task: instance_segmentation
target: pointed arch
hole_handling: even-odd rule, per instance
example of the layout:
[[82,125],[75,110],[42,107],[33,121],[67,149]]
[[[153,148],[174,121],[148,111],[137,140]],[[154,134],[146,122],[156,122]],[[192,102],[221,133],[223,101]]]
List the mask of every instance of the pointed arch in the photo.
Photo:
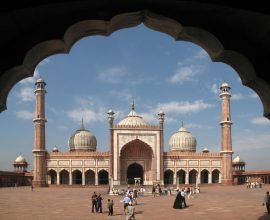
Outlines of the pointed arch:
[[77,169],[73,171],[72,174],[72,186],[73,184],[77,185],[75,184],[82,185],[82,172],[79,170]]
[[182,25],[179,21],[154,13],[148,10],[141,10],[136,12],[131,12],[120,14],[116,14],[108,20],[86,20],[74,22],[70,25],[62,27],[60,36],[65,36],[61,39],[50,40],[43,37],[35,40],[36,44],[29,44],[31,48],[27,48],[25,54],[20,54],[20,60],[12,67],[11,65],[6,69],[0,79],[0,112],[6,109],[6,106],[8,94],[14,85],[21,80],[28,77],[33,76],[35,68],[41,60],[51,55],[59,53],[69,53],[70,49],[76,42],[84,37],[95,35],[101,35],[108,36],[115,31],[125,28],[133,27],[142,23],[149,28],[162,32],[171,36],[176,40],[185,40],[196,44],[205,49],[213,61],[223,62],[235,69],[242,81],[242,84],[250,88],[256,92],[261,99],[264,109],[264,115],[270,119],[270,99],[268,94],[270,94],[270,87],[268,83],[261,79],[254,69],[254,66],[248,58],[236,51],[226,50],[219,39],[208,31],[201,28],[193,27],[190,25],[186,27]]
[[51,185],[56,184],[57,184],[57,172],[53,169],[51,169],[47,172],[48,176],[48,184],[53,184]]
[[86,171],[85,174],[85,184],[88,185],[94,185],[95,183],[95,172],[92,170],[90,169]]
[[135,184],[134,178],[141,178],[141,184],[143,184],[144,178],[144,174],[143,167],[139,164],[135,162],[135,163],[129,165],[127,169],[127,183],[130,184]]
[[220,183],[220,171],[218,169],[214,169],[212,172],[212,183]]
[[208,179],[209,175],[209,171],[207,169],[203,169],[201,172],[200,176],[201,180],[201,183],[209,183],[209,177]]
[[192,184],[196,184],[197,180],[197,176],[198,174],[197,170],[193,169],[189,171],[189,183]]
[[98,184],[102,185],[107,184],[109,184],[109,176],[107,171],[103,169],[99,171],[98,174]]
[[60,171],[60,176],[59,174],[60,178],[60,184],[69,184],[69,172],[67,170],[63,169],[64,170]]
[[164,174],[164,184],[172,185],[173,183],[173,176],[174,174],[172,170],[170,169],[169,169],[165,171]]
[[178,183],[181,184],[185,184],[186,180],[186,172],[182,169],[180,169],[177,173]]

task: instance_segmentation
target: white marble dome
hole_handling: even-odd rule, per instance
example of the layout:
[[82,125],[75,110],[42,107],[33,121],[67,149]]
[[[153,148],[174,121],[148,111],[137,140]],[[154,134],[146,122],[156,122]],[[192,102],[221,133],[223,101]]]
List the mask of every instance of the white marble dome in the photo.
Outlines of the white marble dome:
[[20,155],[15,159],[15,163],[26,163],[26,159],[21,155]]
[[223,87],[227,87],[230,88],[230,86],[227,82],[223,82],[225,83],[222,83],[221,88]]
[[195,152],[196,150],[196,148],[197,142],[195,138],[187,129],[182,126],[176,133],[172,135],[169,141],[170,152],[171,151],[176,151],[191,152]]
[[83,121],[81,127],[81,128],[75,131],[69,139],[68,143],[70,148],[70,151],[96,151],[97,142],[96,138],[93,133],[92,133],[84,128]]
[[244,162],[240,157],[239,155],[237,156],[236,157],[233,161],[233,163],[244,163]]
[[135,110],[134,103],[132,106],[132,110],[130,112],[127,117],[120,121],[118,124],[119,125],[134,126],[147,125],[147,124],[142,117],[137,114]]

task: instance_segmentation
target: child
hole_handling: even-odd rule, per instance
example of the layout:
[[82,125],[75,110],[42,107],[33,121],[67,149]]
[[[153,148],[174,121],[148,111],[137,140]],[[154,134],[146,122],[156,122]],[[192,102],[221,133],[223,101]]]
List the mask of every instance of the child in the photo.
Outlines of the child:
[[111,215],[112,217],[113,213],[113,200],[108,199],[107,206],[107,207],[109,211],[108,216]]

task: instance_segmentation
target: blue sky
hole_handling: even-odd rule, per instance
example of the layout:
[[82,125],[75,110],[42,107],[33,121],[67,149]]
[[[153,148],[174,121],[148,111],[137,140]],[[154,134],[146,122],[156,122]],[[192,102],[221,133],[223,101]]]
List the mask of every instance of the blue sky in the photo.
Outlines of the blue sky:
[[270,169],[269,157],[270,149],[270,121],[264,118],[262,106],[260,99],[252,90],[242,85],[240,79],[234,70],[226,64],[212,62],[207,53],[197,45],[182,41],[176,41],[168,35],[151,30],[141,25],[134,28],[124,29],[114,32],[110,37],[94,36],[82,39],[73,46],[69,54],[57,54],[44,59],[36,68],[34,77],[27,78],[18,83],[9,94],[7,105],[8,109],[0,114],[0,170],[13,170],[13,162],[20,153],[24,156],[30,165],[29,170],[32,169],[33,159],[34,125],[32,121],[35,109],[34,82],[40,75],[46,82],[46,116],[47,120],[46,129],[46,148],[50,152],[55,145],[62,151],[69,151],[68,140],[73,132],[80,127],[80,122],[83,117],[86,128],[96,135],[98,151],[108,151],[109,135],[108,131],[107,112],[111,107],[115,113],[115,124],[129,113],[132,102],[134,100],[137,112],[150,124],[158,124],[157,113],[162,109],[165,113],[165,151],[168,151],[168,143],[170,136],[180,128],[182,120],[186,128],[197,138],[197,151],[201,151],[205,146],[214,153],[220,151],[221,139],[220,117],[221,113],[220,109],[219,86],[225,81],[231,85],[231,116],[233,123],[232,128],[233,158],[239,155],[247,164],[246,169]]

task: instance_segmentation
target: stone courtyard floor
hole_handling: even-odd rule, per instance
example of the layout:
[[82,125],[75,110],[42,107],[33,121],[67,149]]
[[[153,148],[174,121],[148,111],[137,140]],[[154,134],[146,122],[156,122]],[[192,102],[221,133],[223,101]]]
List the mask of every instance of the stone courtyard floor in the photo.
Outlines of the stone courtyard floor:
[[[108,212],[106,206],[106,202],[109,197],[106,193],[107,189],[98,187],[88,188],[73,188],[63,187],[35,188],[32,192],[30,187],[19,187],[15,188],[0,188],[0,219],[3,220],[59,220],[76,220],[87,219],[91,220],[100,219],[105,219],[124,220],[123,205],[120,201],[123,197],[121,196],[110,196],[114,201],[114,216],[108,216]],[[252,220],[263,220],[270,219],[270,215],[266,214],[266,207],[262,206],[263,198],[267,190],[270,190],[270,185],[266,185],[258,189],[246,189],[245,186],[221,186],[214,185],[210,186],[201,186],[201,194],[196,194],[194,199],[187,199],[188,208],[182,209],[172,209],[175,196],[160,196],[155,198],[150,195],[146,195],[138,198],[138,205],[135,206],[136,214],[136,219],[155,220],[174,220],[178,219],[189,220],[235,220],[239,219]],[[103,213],[91,213],[90,208],[90,198],[94,190],[103,195]]]

